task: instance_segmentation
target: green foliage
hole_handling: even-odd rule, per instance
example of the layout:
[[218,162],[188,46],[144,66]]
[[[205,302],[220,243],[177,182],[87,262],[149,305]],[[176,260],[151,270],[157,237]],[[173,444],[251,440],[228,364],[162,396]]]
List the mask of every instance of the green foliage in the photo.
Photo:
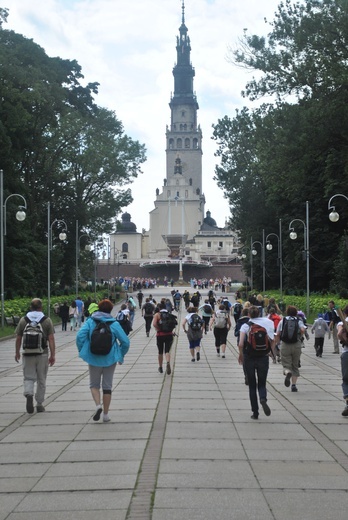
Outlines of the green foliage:
[[[63,244],[58,241],[60,226],[59,222],[52,228],[53,248],[51,254],[50,274],[53,288],[59,283],[62,287],[73,283],[76,249],[76,221],[79,222],[78,234],[88,233],[91,242],[103,233],[109,233],[114,230],[114,219],[121,209],[133,200],[128,186],[141,171],[140,167],[145,160],[145,146],[124,134],[123,126],[114,113],[97,105],[93,99],[98,92],[98,83],[83,84],[82,69],[76,61],[49,57],[39,45],[16,32],[0,29],[0,64],[1,71],[0,94],[0,167],[4,172],[4,198],[13,193],[23,194],[27,202],[27,219],[19,224],[15,219],[18,200],[11,199],[7,207],[9,233],[6,238],[5,266],[5,284],[10,289],[36,292],[39,288],[42,294],[47,285],[47,239],[48,227],[55,221],[64,220],[67,226],[67,239]],[[92,271],[92,255],[87,256],[81,264],[86,274]],[[6,9],[0,9],[0,26],[8,14]],[[47,222],[47,202],[51,203],[51,220]]]
[[[279,218],[282,222],[283,285],[285,289],[294,285],[303,290],[306,285],[306,267],[303,259],[304,227],[296,222],[297,242],[289,239],[289,223],[296,218],[306,224],[305,203],[309,200],[310,286],[313,290],[348,287],[348,282],[344,262],[346,258],[341,249],[339,237],[344,234],[348,221],[348,203],[340,198],[335,204],[341,218],[335,225],[328,220],[328,200],[334,193],[348,193],[348,56],[348,21],[346,0],[306,0],[294,3],[288,0],[280,3],[268,37],[244,34],[240,47],[233,54],[232,61],[258,72],[258,79],[253,79],[248,83],[244,94],[252,99],[273,95],[273,103],[264,104],[253,110],[245,108],[236,112],[234,119],[226,116],[215,124],[213,136],[218,145],[216,154],[220,161],[216,167],[215,178],[229,200],[233,213],[232,221],[234,228],[240,230],[242,244],[250,244],[251,239],[260,241],[263,228],[266,234],[279,232]],[[279,287],[279,268],[275,251],[266,254],[266,287]],[[254,258],[254,285],[262,286],[261,259]],[[246,275],[250,273],[250,261],[246,259],[245,266]],[[333,269],[337,257],[338,265]]]

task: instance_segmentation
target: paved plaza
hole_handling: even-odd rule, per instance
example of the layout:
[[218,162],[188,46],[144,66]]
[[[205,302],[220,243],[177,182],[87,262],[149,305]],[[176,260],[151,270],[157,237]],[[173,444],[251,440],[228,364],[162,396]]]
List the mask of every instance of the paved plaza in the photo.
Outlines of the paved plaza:
[[[315,358],[313,335],[305,344],[297,394],[285,387],[281,365],[271,363],[268,381],[268,400],[272,413],[268,418],[261,411],[258,421],[252,421],[248,393],[242,370],[237,361],[236,341],[231,331],[225,360],[216,356],[212,331],[203,337],[200,362],[191,363],[186,334],[180,328],[172,349],[172,372],[170,376],[158,373],[156,338],[153,330],[147,339],[141,313],[137,309],[130,349],[124,365],[116,368],[109,423],[93,423],[94,406],[89,390],[87,365],[78,358],[74,332],[63,332],[56,326],[57,364],[48,370],[46,413],[28,415],[25,410],[21,366],[14,363],[14,338],[0,342],[0,520],[245,520],[288,520],[294,518],[305,520],[347,520],[348,508],[348,418],[340,416],[343,409],[339,355],[333,355],[332,341],[326,337],[323,358]],[[151,292],[157,300],[171,291],[162,287]],[[186,314],[182,306],[181,321]]]

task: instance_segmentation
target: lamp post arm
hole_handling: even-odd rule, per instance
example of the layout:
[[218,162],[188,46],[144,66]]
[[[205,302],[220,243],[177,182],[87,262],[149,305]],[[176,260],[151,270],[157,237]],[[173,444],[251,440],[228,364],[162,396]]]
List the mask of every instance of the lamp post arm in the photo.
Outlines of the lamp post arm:
[[23,200],[24,204],[24,206],[19,206],[19,208],[26,210],[27,210],[27,205],[26,200],[22,195],[18,194],[10,194],[5,200],[3,204],[3,229],[4,235],[5,237],[7,233],[6,220],[6,205],[8,200],[12,197],[19,197]]
[[332,200],[337,197],[342,197],[346,200],[348,201],[348,197],[343,194],[335,194],[329,199],[328,204],[328,210],[329,210],[335,211],[335,206],[331,205]]

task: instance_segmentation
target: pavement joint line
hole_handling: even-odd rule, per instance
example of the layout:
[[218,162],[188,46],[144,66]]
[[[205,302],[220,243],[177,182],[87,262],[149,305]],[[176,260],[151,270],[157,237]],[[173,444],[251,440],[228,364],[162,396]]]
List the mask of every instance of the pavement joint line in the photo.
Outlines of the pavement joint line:
[[[151,518],[152,514],[152,503],[156,488],[157,477],[166,429],[169,406],[175,361],[175,357],[179,336],[175,335],[171,351],[172,373],[170,376],[166,374],[163,380],[163,384],[154,420],[147,444],[139,470],[137,479],[131,499],[126,517],[127,520],[136,520],[138,512],[144,514],[144,518]],[[178,324],[180,329],[180,311],[178,314]]]
[[[259,490],[262,495],[265,502],[269,510],[269,513],[272,517],[275,520],[275,516],[270,502],[266,495],[264,488],[263,488],[259,479],[251,463],[244,445],[243,439],[236,428],[237,436],[238,440],[239,439],[247,461],[257,484],[259,486]],[[232,425],[235,425],[231,412],[228,408],[226,404],[226,399],[220,389],[213,370],[211,369],[211,365],[207,358],[207,362],[212,374],[213,379],[219,390],[221,397],[221,399],[224,404],[228,414],[230,417]],[[231,341],[227,340],[226,345],[230,350],[232,354],[237,358],[237,348],[238,347],[234,348]],[[230,344],[231,348],[228,346]]]
[[[292,403],[280,392],[275,388],[273,384],[267,381],[267,386],[268,392],[280,402],[284,407],[311,436],[321,445],[346,472],[348,472],[348,455],[340,448],[326,435],[315,425],[311,423],[309,419]],[[333,375],[338,375],[339,370],[328,366],[324,363],[321,363],[314,359],[310,358],[311,363],[313,363]],[[237,357],[236,349],[233,346],[231,342],[227,342],[231,345],[230,351]],[[318,386],[317,382],[311,382]],[[303,380],[307,378],[302,376]],[[269,390],[270,386],[272,390]]]

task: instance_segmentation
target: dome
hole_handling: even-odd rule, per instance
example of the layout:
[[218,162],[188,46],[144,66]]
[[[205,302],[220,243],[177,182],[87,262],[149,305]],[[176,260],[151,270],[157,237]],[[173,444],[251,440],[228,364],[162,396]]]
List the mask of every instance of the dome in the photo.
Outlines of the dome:
[[216,221],[211,217],[211,213],[212,212],[208,211],[206,212],[206,216],[203,221],[206,224],[213,227],[216,227],[217,225]]
[[135,224],[131,222],[131,215],[127,212],[126,212],[121,216],[122,222],[118,231],[124,233],[132,233],[136,232],[136,226]]

